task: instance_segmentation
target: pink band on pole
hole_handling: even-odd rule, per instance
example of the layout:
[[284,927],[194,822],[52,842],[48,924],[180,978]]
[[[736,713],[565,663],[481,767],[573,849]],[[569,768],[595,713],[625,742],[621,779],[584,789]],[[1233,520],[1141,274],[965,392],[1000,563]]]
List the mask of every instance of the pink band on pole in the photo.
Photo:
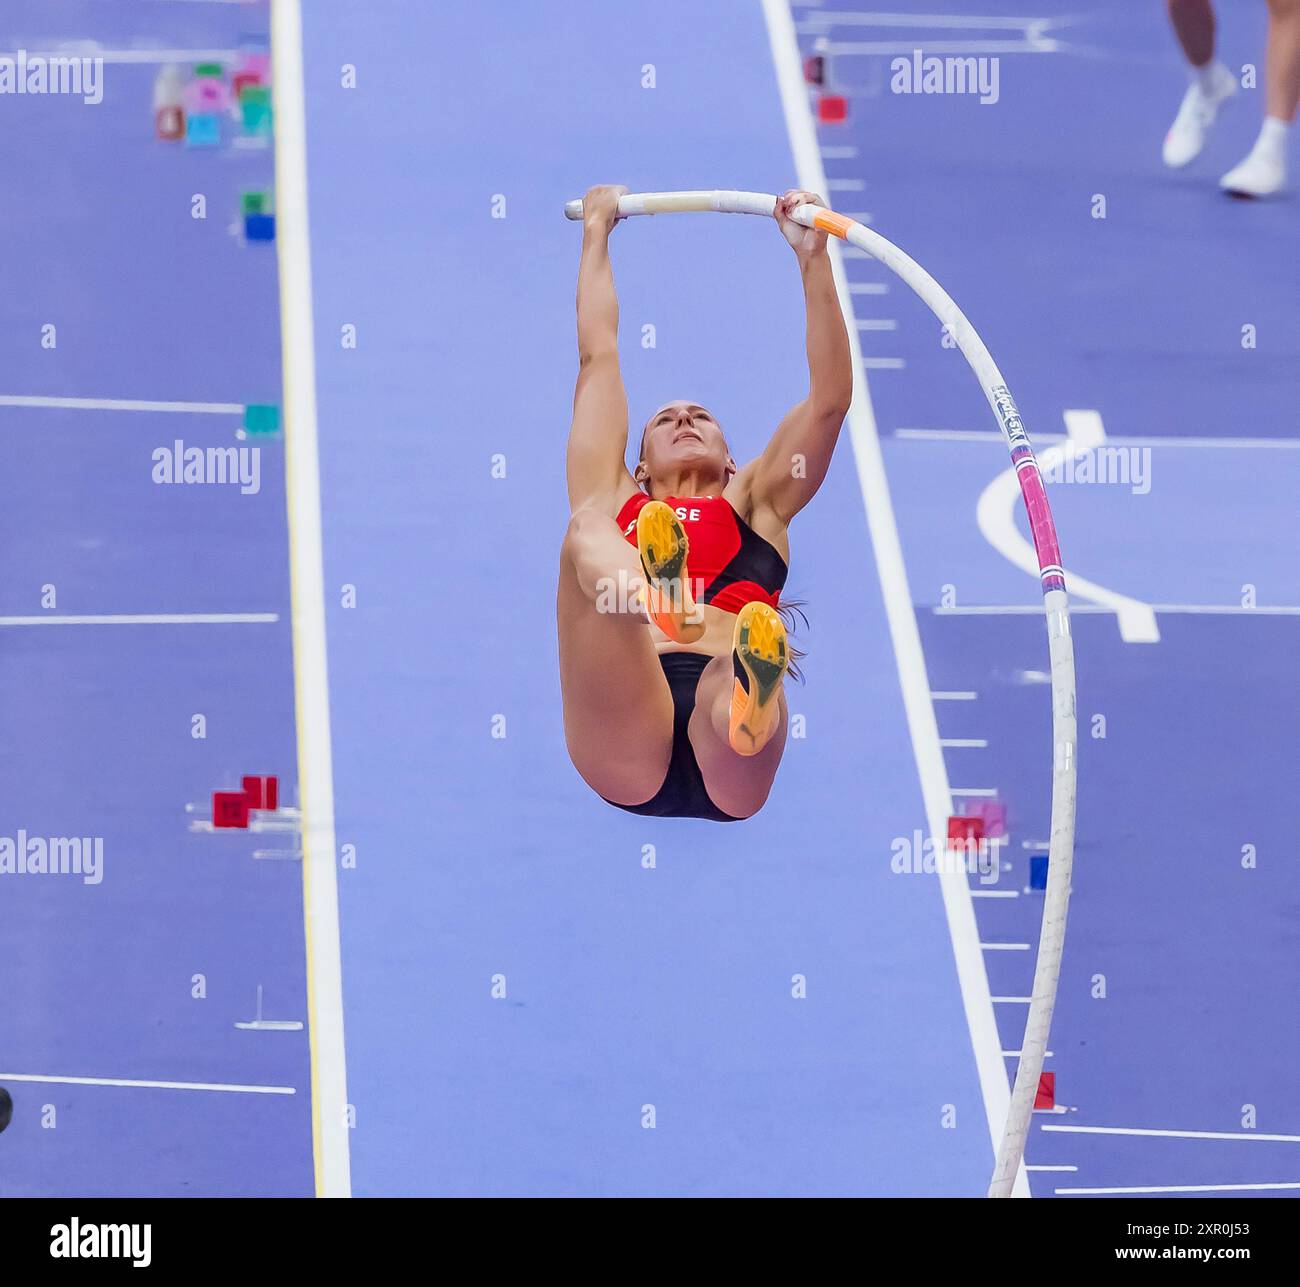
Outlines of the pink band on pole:
[[1064,588],[1064,580],[1061,568],[1061,559],[1057,536],[1039,467],[1031,455],[1019,462],[1017,474],[1029,521],[1031,533],[1043,578],[1043,590]]

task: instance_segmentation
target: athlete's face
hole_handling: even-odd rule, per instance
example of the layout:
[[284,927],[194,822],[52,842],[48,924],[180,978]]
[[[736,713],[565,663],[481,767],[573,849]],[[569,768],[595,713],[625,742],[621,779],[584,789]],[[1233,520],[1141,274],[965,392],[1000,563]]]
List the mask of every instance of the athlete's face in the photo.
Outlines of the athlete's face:
[[641,444],[641,459],[636,474],[637,482],[668,478],[686,472],[696,473],[724,484],[736,468],[722,431],[711,413],[700,405],[685,400],[668,403],[653,414],[646,424]]

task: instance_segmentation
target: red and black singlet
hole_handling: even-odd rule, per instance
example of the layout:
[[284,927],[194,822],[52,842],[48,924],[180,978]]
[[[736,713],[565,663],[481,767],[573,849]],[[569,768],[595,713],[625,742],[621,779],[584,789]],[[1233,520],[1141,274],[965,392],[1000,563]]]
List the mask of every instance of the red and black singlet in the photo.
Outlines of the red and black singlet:
[[[663,498],[681,522],[688,538],[687,576],[698,601],[735,614],[748,602],[763,601],[776,608],[788,573],[787,564],[779,552],[744,521],[724,496]],[[637,515],[650,497],[640,490],[626,501],[616,518],[628,541],[635,547]]]

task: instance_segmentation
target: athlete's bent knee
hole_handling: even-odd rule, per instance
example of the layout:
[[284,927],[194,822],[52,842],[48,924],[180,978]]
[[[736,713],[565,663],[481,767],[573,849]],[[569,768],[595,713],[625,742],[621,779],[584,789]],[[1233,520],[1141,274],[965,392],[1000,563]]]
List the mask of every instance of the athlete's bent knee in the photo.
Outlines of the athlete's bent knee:
[[612,521],[608,514],[593,506],[581,506],[571,514],[563,542],[563,549],[570,554],[576,554],[589,545],[598,534],[607,530]]

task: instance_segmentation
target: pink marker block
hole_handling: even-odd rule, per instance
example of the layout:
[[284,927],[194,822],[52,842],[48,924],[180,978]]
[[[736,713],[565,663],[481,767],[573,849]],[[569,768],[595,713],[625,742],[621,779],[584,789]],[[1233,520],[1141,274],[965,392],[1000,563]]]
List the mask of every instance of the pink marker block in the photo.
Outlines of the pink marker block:
[[984,834],[990,839],[1005,839],[1008,834],[1005,803],[986,801],[981,803],[978,809],[978,815],[983,819],[984,827]]
[[269,51],[245,50],[240,55],[235,66],[235,74],[254,73],[264,81],[270,79],[271,61]]
[[185,88],[185,104],[187,113],[194,115],[210,114],[226,110],[230,104],[230,90],[226,82],[216,77],[204,76],[191,81]]

